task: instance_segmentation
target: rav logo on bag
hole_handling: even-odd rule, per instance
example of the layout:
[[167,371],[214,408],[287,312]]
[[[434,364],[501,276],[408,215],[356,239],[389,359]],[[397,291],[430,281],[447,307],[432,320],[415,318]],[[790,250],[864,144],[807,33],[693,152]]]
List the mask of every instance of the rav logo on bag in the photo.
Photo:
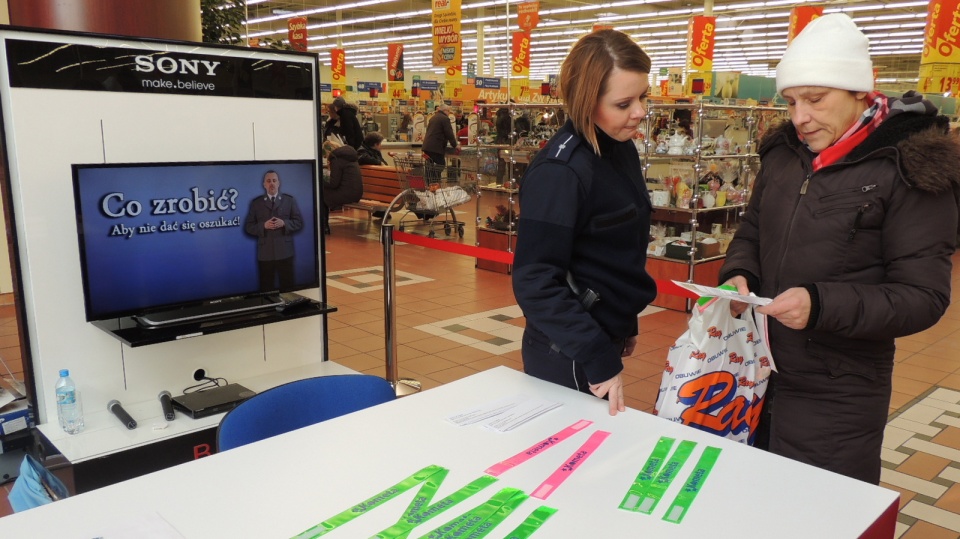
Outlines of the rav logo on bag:
[[722,337],[722,333],[716,326],[712,326],[707,329],[707,331],[708,337],[713,338],[718,338]]
[[705,353],[698,350],[693,350],[690,355],[690,358],[700,360],[705,360],[707,356],[706,355]]
[[[751,403],[743,396],[736,396],[738,381],[731,372],[722,371],[701,376],[687,381],[678,390],[677,396],[679,402],[688,407],[680,413],[681,423],[721,436],[747,431],[755,434],[759,421],[759,412],[762,408],[763,398],[754,395]],[[740,382],[746,381],[743,377]]]
[[758,359],[759,364],[763,367],[769,368],[770,366],[770,362],[767,356],[763,356]]
[[665,370],[665,372],[673,374],[672,373],[674,372],[674,368],[673,367],[668,360],[666,363]]
[[742,364],[744,361],[744,357],[732,351],[729,355],[729,363],[734,364]]

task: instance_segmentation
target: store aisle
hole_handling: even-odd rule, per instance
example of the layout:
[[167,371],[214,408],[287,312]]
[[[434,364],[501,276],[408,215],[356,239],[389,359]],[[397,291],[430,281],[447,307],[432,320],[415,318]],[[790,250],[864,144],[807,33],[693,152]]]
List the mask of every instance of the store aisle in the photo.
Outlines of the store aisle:
[[[956,302],[936,327],[898,342],[893,396],[884,454],[883,485],[901,492],[901,509],[897,537],[908,539],[960,539],[960,354],[960,302]],[[520,370],[519,338],[524,322],[514,300],[509,275],[474,269],[474,259],[416,246],[396,245],[398,354],[400,376],[419,380],[426,390],[500,364]],[[362,212],[348,211],[331,214],[332,235],[325,237],[329,302],[339,309],[329,317],[329,358],[359,371],[384,376],[384,323],[382,277],[383,253],[379,240],[379,225]],[[651,308],[640,320],[641,338],[635,354],[626,360],[624,376],[627,406],[649,412],[653,408],[668,348],[686,328],[687,314]],[[472,226],[475,215],[472,203],[458,207],[458,219],[468,222],[464,240],[438,233],[439,238],[473,244],[475,233]],[[0,493],[0,516],[10,513],[6,498],[8,483]],[[954,283],[960,287],[960,254],[955,258]]]

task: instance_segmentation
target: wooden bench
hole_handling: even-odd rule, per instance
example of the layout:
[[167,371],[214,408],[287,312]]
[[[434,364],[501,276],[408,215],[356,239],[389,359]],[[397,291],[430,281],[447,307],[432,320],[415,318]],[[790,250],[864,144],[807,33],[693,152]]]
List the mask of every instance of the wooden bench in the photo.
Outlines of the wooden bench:
[[396,167],[380,165],[360,165],[363,185],[363,197],[359,202],[343,205],[345,207],[367,211],[371,220],[377,212],[381,216],[389,212],[393,212],[403,209],[404,205],[402,197],[394,206],[390,207],[391,202],[400,194],[402,190]]

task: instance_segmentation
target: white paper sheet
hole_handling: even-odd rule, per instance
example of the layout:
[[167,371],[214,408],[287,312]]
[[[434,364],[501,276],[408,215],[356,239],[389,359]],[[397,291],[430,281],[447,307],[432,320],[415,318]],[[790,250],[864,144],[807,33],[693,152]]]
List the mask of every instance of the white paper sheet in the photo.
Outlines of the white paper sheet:
[[702,297],[706,296],[713,297],[720,297],[757,305],[762,306],[771,303],[773,300],[769,298],[742,295],[734,291],[684,282],[674,280],[673,283]]
[[496,400],[473,408],[462,411],[447,417],[447,421],[459,426],[465,426],[479,423],[484,428],[500,432],[508,432],[563,404],[520,395],[515,396]]

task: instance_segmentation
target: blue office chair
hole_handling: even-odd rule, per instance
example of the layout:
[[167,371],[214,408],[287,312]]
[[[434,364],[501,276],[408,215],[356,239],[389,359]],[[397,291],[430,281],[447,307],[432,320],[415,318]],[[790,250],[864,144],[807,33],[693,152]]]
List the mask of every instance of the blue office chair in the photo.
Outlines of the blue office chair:
[[226,414],[219,425],[217,432],[218,451],[224,451],[386,402],[396,399],[395,389],[386,380],[372,375],[357,374],[324,376],[295,381],[269,389],[248,399]]

